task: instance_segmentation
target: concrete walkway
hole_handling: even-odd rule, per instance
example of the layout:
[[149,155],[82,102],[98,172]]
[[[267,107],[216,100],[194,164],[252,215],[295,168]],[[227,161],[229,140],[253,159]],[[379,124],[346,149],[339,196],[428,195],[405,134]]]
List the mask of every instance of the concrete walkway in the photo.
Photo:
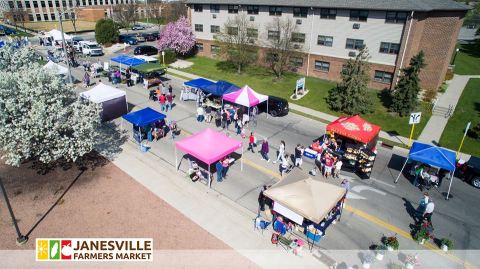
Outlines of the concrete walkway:
[[[449,84],[448,88],[444,94],[440,96],[436,104],[436,107],[447,108],[451,106],[454,108],[457,104],[463,91],[467,84],[470,78],[480,78],[479,76],[455,75]],[[434,113],[429,120],[418,139],[419,141],[427,143],[433,143],[435,144],[439,142],[442,134],[448,122],[449,118],[448,116]]]
[[[317,118],[322,119],[328,122],[331,122],[337,119],[338,117],[308,108],[293,103],[289,103],[289,108]],[[382,138],[393,142],[402,144],[407,145],[408,143],[408,138],[400,136],[391,135],[387,132],[381,131],[380,136]],[[182,77],[193,79],[200,78],[200,76],[195,75],[175,69],[169,68],[168,73],[174,76],[178,75]]]

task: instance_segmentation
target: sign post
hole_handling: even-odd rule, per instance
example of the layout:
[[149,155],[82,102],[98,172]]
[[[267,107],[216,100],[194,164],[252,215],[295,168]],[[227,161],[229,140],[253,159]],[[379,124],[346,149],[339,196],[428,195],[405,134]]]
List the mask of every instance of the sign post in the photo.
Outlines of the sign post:
[[165,51],[162,51],[161,53],[162,57],[162,62],[164,66],[165,64],[165,59],[164,61]]
[[421,112],[414,112],[416,113],[411,113],[409,120],[409,124],[413,126],[412,127],[409,139],[408,146],[409,148],[411,145],[411,143],[413,135],[415,124],[416,124],[420,123],[421,117]]
[[459,147],[456,154],[457,158],[458,158],[459,153],[463,145],[464,141],[465,138],[470,127],[471,123],[472,122],[468,122],[468,124],[467,125],[463,136]]

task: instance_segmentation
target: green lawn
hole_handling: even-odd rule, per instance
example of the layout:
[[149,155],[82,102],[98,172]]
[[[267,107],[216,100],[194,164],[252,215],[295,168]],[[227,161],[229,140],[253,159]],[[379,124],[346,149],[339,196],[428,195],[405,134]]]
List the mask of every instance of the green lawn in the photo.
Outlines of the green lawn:
[[480,75],[480,50],[476,49],[474,45],[459,45],[460,50],[457,54],[455,61],[455,66],[454,73],[461,75]]
[[[464,90],[453,115],[449,120],[447,125],[441,137],[440,141],[440,145],[457,151],[466,126],[468,122],[472,122],[471,128],[480,122],[480,92],[478,91],[480,88],[480,79],[471,79]],[[480,140],[471,138],[467,136],[465,139],[464,144],[461,151],[468,154],[480,156]]]
[[[284,78],[280,80],[275,80],[273,76],[267,68],[255,66],[251,66],[243,74],[238,74],[235,68],[228,63],[204,57],[193,57],[187,60],[195,63],[192,67],[181,70],[187,72],[215,80],[225,80],[240,86],[247,84],[255,90],[261,93],[271,95],[282,97],[291,102],[326,113],[339,116],[343,114],[330,110],[326,103],[326,98],[330,89],[334,87],[337,83],[310,77],[306,77],[306,86],[309,91],[307,96],[298,101],[293,101],[288,97],[293,93],[296,81],[301,76],[297,74],[291,73],[286,74]],[[371,90],[369,94],[375,105],[375,111],[369,114],[363,115],[364,118],[376,124],[382,126],[382,130],[408,137],[410,134],[410,127],[408,124],[408,117],[399,117],[388,113],[386,107],[388,100],[380,91],[375,90]],[[422,117],[422,121],[415,129],[415,137],[419,136],[430,116],[426,109],[420,109],[423,113]]]

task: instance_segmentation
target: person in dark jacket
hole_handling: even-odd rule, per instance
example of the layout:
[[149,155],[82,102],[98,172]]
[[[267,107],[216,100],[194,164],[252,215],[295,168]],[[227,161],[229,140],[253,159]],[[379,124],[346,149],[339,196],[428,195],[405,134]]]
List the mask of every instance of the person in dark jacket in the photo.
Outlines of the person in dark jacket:
[[268,138],[264,138],[263,142],[262,143],[261,150],[262,160],[267,160],[265,161],[270,162],[269,156],[268,155],[269,149],[269,145],[267,139]]
[[265,206],[267,203],[267,199],[265,195],[264,196],[264,191],[267,190],[267,186],[265,185],[264,184],[263,188],[259,194],[258,199],[259,207],[260,211],[265,211]]

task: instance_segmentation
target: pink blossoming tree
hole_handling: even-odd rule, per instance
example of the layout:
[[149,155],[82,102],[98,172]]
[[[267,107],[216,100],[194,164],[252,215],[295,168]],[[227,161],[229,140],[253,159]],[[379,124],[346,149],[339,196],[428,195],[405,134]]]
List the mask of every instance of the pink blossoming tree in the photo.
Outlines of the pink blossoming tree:
[[195,44],[195,38],[191,28],[188,21],[186,17],[180,17],[177,21],[167,24],[163,31],[161,31],[160,36],[158,43],[160,50],[164,50],[168,48],[175,50],[178,54],[186,54],[192,49]]

